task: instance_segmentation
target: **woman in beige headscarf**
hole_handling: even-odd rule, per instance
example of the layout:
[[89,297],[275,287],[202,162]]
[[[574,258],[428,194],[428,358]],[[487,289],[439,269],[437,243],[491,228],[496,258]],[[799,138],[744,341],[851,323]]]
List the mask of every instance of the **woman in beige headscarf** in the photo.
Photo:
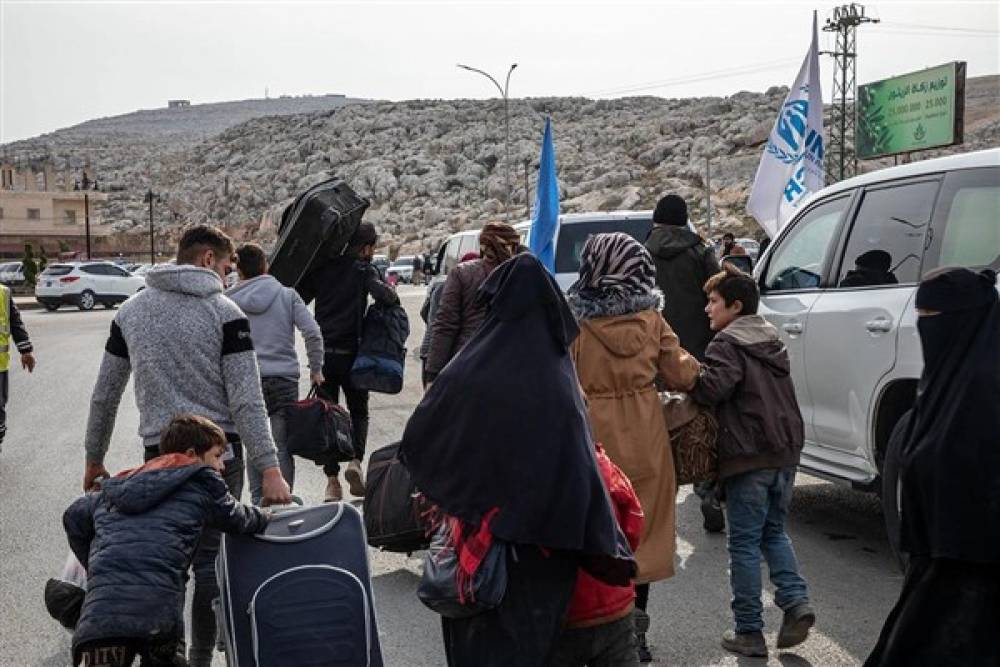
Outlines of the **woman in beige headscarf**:
[[477,302],[476,295],[480,286],[495,268],[515,255],[518,250],[520,238],[513,226],[503,223],[487,223],[480,232],[480,259],[459,264],[448,275],[433,321],[428,325],[432,327],[431,344],[424,370],[426,379],[429,383],[461,349],[484,320],[485,305]]

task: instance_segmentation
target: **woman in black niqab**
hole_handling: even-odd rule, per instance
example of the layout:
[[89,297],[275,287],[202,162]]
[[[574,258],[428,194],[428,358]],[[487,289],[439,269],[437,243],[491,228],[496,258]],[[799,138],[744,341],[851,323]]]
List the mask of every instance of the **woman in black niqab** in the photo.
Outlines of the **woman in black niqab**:
[[944,267],[925,276],[917,292],[918,326],[925,363],[914,408],[903,425],[896,427],[890,447],[898,447],[901,473],[901,550],[910,555],[903,589],[865,666],[1000,666],[1000,644],[995,636],[1000,627],[1000,308],[994,272]]
[[472,526],[480,526],[485,518],[492,537],[514,545],[515,557],[508,558],[508,589],[498,609],[465,619],[444,619],[445,651],[450,665],[544,666],[561,629],[579,566],[609,583],[624,585],[635,575],[635,560],[619,527],[598,469],[587,414],[568,347],[578,333],[576,322],[553,278],[532,255],[521,254],[497,267],[481,288],[478,297],[488,303],[486,320],[459,354],[443,369],[408,422],[402,442],[402,458],[417,488],[447,516],[455,517]]

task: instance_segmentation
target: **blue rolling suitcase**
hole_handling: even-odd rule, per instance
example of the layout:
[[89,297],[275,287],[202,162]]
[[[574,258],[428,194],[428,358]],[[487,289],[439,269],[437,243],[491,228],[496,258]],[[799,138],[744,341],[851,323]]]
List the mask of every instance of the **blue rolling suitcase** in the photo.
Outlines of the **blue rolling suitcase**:
[[223,536],[216,568],[221,593],[216,606],[229,667],[347,666],[354,667],[383,667],[373,602],[365,532],[360,513],[351,505],[338,502],[284,512],[274,516],[263,534],[252,536]]

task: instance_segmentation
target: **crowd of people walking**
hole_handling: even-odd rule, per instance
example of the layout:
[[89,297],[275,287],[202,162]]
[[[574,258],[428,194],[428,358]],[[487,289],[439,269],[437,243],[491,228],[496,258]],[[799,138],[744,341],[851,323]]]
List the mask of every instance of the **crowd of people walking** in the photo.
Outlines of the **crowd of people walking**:
[[[765,560],[783,618],[777,636],[778,650],[804,643],[818,617],[785,527],[805,432],[791,379],[789,354],[773,326],[757,314],[759,295],[755,280],[719,259],[708,244],[688,228],[684,199],[668,194],[656,206],[653,230],[644,244],[623,233],[593,234],[581,248],[579,276],[566,295],[509,224],[493,223],[482,228],[479,249],[431,286],[421,313],[427,324],[420,350],[424,395],[402,433],[400,457],[433,517],[428,529],[456,555],[454,589],[463,605],[502,570],[505,592],[495,605],[441,617],[448,665],[629,666],[655,659],[646,633],[659,620],[649,614],[650,584],[674,577],[677,477],[660,392],[679,392],[718,422],[716,475],[698,488],[706,531],[727,530],[733,625],[719,638],[724,649],[746,656],[766,657],[760,564]],[[296,464],[287,447],[286,409],[299,399],[300,363],[295,350],[297,330],[304,339],[310,383],[329,401],[347,403],[355,452],[344,473],[352,495],[364,496],[369,393],[351,383],[368,301],[396,307],[400,298],[371,262],[378,239],[374,226],[362,222],[340,255],[324,259],[292,290],[269,275],[266,254],[258,244],[235,245],[223,232],[208,226],[188,227],[177,246],[177,263],[150,270],[146,289],[123,305],[113,320],[91,401],[85,444],[84,496],[63,517],[71,547],[91,579],[74,638],[74,665],[127,665],[140,655],[144,664],[208,666],[216,645],[216,562],[222,530],[250,534],[265,529],[269,515],[256,507],[291,502]],[[902,450],[903,547],[910,557],[904,589],[867,664],[995,664],[1000,658],[989,636],[1000,611],[997,458],[990,406],[999,397],[997,348],[989,333],[1000,330],[994,273],[945,268],[925,277],[916,298],[925,363],[917,404],[892,434]],[[119,405],[130,376],[139,412],[139,467],[112,477],[104,464]],[[1,289],[0,324],[12,331],[26,369],[35,364],[23,324]],[[326,501],[341,501],[340,466],[326,464]],[[188,564],[195,575],[189,633],[182,613]],[[224,293],[224,279],[235,261],[241,282]],[[954,632],[946,642],[933,630],[942,618]],[[7,357],[0,357],[0,390],[5,394]],[[242,505],[245,470],[252,505]]]

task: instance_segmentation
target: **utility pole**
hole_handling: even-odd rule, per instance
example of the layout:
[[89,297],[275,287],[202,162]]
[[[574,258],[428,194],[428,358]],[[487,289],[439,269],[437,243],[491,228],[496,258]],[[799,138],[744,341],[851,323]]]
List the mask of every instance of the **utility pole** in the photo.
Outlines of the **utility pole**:
[[85,228],[86,250],[86,254],[87,260],[91,260],[91,242],[90,223],[89,200],[89,195],[86,191],[84,195],[85,213]]
[[866,16],[864,6],[854,3],[834,8],[831,18],[826,20],[822,31],[836,33],[836,46],[833,52],[825,51],[820,53],[833,56],[835,61],[830,139],[827,152],[827,174],[837,173],[837,180],[842,180],[857,173],[857,161],[853,144],[856,122],[854,107],[856,96],[856,27],[866,23],[876,23],[880,21]]
[[146,194],[145,198],[149,205],[150,252],[150,263],[155,265],[156,261],[155,256],[154,216],[154,200],[158,201],[160,200],[160,196],[152,191],[151,187]]
[[530,193],[529,179],[528,174],[529,160],[525,159],[523,163],[524,173],[524,185],[525,197],[526,217],[531,219],[531,204],[529,199]]
[[707,221],[707,233],[710,239],[712,235],[712,217],[711,194],[711,166],[710,157],[706,155],[706,199]]
[[496,87],[499,91],[504,101],[505,125],[505,182],[506,190],[505,213],[505,220],[509,223],[511,195],[512,197],[510,166],[510,130],[509,99],[508,95],[510,78],[512,73],[517,66],[517,63],[513,63],[508,70],[504,86],[501,86],[497,80],[489,74],[482,70],[461,64],[456,64],[459,68],[474,72],[482,75],[489,79]]

